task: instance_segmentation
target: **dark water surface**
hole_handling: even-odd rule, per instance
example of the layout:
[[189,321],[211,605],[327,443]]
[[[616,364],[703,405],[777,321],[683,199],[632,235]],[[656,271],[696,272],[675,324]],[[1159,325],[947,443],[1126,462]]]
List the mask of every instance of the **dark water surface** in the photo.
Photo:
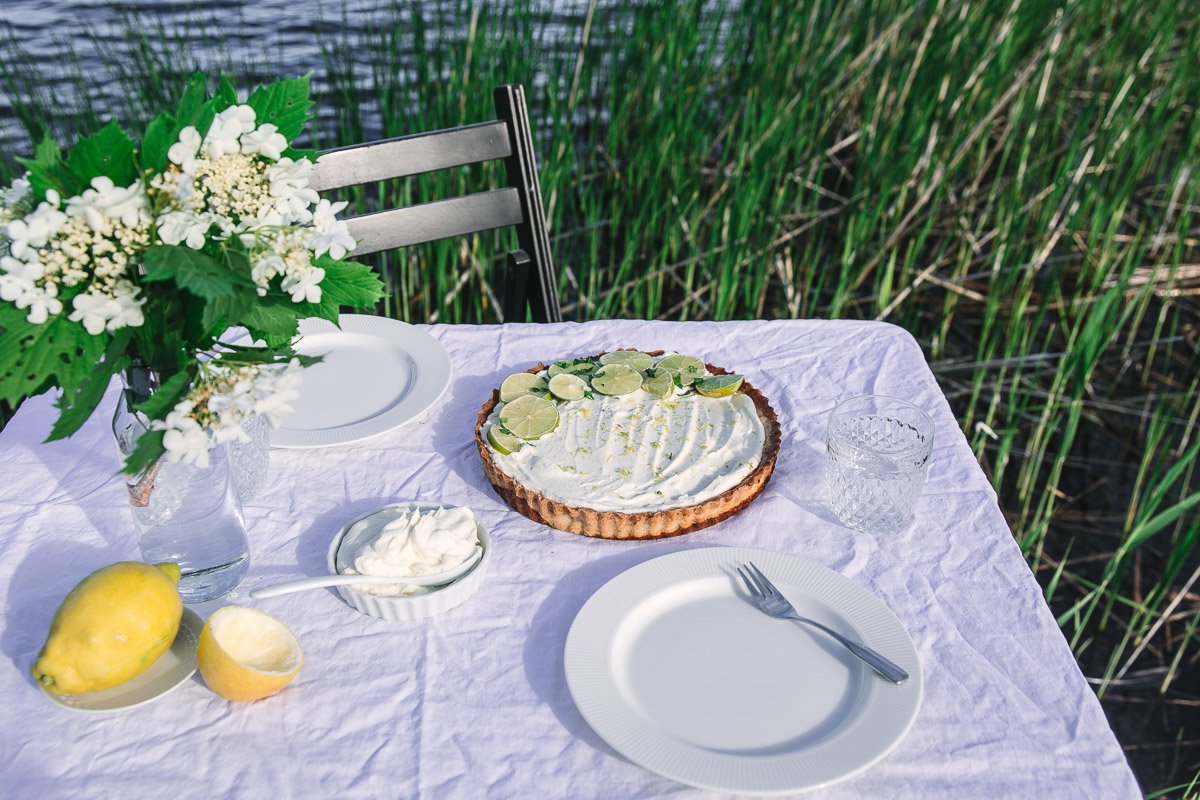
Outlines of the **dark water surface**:
[[[53,105],[55,118],[75,120],[90,129],[89,115],[101,120],[123,114],[118,77],[147,61],[130,30],[146,32],[150,39],[180,43],[159,48],[167,70],[227,68],[235,72],[243,85],[280,76],[313,72],[317,91],[325,64],[321,48],[336,40],[343,51],[355,52],[354,46],[384,20],[411,16],[416,9],[430,17],[440,16],[466,35],[472,12],[497,5],[463,0],[425,0],[419,3],[396,0],[332,0],[324,2],[290,2],[286,0],[140,0],[56,0],[0,0],[0,57],[6,64],[1,71],[36,76],[40,83],[35,93],[27,85],[0,84],[0,145],[7,161],[31,150],[29,130],[18,117],[19,100],[39,92],[45,105]],[[575,47],[589,5],[588,0],[544,0],[531,4],[540,16],[539,38],[566,47]],[[396,63],[404,64],[412,53],[397,53]],[[365,52],[355,56],[369,73]]]

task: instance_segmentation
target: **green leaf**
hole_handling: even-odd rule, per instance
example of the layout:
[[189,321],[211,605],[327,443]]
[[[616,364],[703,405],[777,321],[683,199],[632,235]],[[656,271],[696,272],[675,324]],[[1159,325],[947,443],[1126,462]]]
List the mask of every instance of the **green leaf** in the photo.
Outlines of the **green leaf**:
[[177,127],[172,138],[177,139],[179,131],[188,126],[194,126],[202,137],[207,133],[215,114],[214,103],[207,95],[207,76],[201,72],[195,72],[189,79],[182,96],[175,117]]
[[236,366],[255,364],[269,364],[287,361],[291,357],[290,348],[284,348],[285,352],[281,352],[278,348],[255,346],[229,346],[228,351],[221,354],[219,361],[224,364]]
[[144,136],[140,152],[140,166],[142,170],[162,171],[169,163],[168,150],[177,141],[180,128],[177,124],[175,117],[168,114],[164,114],[155,118],[149,125]]
[[147,301],[143,308],[145,323],[133,331],[136,349],[151,370],[161,375],[172,375],[183,368],[190,361],[190,352],[195,348],[187,347],[181,334],[179,321],[184,315],[183,301],[184,295],[171,286],[149,283],[142,286],[147,295]]
[[91,376],[111,339],[105,335],[91,336],[79,323],[70,321],[63,315],[52,317],[44,324],[34,325],[26,322],[26,312],[4,301],[0,307],[0,400],[12,405],[51,386],[61,387],[68,395],[74,396]]
[[[320,303],[303,302],[290,304],[299,319],[314,318],[321,318],[338,325],[340,305],[327,294],[323,292]],[[285,298],[283,302],[291,302]]]
[[190,383],[190,374],[184,370],[173,375],[161,384],[159,388],[151,394],[149,398],[136,406],[137,410],[145,414],[152,420],[165,418],[180,398],[188,390]]
[[147,430],[139,436],[135,447],[126,460],[123,471],[128,474],[138,474],[164,454],[163,441],[165,432],[161,430]]
[[102,362],[96,366],[89,376],[71,392],[64,392],[55,404],[61,412],[46,441],[51,441],[69,437],[75,433],[91,415],[107,390],[112,376],[125,368],[132,361],[125,353],[132,336],[131,329],[120,329],[112,338],[104,354]]
[[80,140],[67,155],[67,165],[71,173],[81,186],[86,186],[96,176],[107,176],[118,186],[127,186],[137,179],[137,172],[133,159],[135,144],[114,120],[97,133]]
[[281,153],[282,157],[290,158],[296,160],[306,159],[315,162],[320,154],[317,150],[310,148],[294,148],[290,147]]
[[253,338],[266,338],[290,340],[297,333],[298,327],[297,310],[291,307],[290,301],[268,297],[250,307],[238,322],[247,328]]
[[309,84],[310,76],[306,74],[298,78],[279,80],[267,85],[256,88],[250,95],[246,102],[256,111],[257,124],[270,123],[276,125],[279,131],[289,142],[300,134],[309,118],[313,104],[309,98]]
[[173,280],[177,286],[207,300],[222,296],[230,296],[236,293],[239,287],[253,286],[248,276],[239,274],[204,253],[186,247],[170,245],[157,245],[147,249],[144,261],[145,273],[144,280],[151,282]]
[[219,78],[217,89],[213,99],[214,103],[214,111],[219,112],[227,108],[238,104],[238,99],[236,89],[225,74],[221,74]]
[[31,189],[35,197],[44,199],[47,189],[55,189],[64,199],[77,193],[79,184],[63,163],[60,147],[48,134],[37,147],[33,159],[16,159],[28,171]]
[[358,307],[367,307],[372,306],[383,297],[384,288],[383,283],[369,266],[354,262],[334,260],[326,255],[313,261],[314,266],[324,269],[326,274],[321,284],[323,304],[326,300],[337,304]]
[[204,307],[202,317],[202,325],[205,331],[217,334],[221,333],[233,325],[242,325],[246,316],[254,304],[254,298],[250,292],[240,291],[230,295],[222,295],[206,301]]

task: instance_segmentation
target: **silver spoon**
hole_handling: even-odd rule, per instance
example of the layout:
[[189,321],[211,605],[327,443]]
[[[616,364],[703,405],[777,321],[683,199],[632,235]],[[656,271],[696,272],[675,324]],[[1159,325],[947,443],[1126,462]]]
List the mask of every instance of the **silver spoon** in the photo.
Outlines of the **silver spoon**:
[[482,547],[477,545],[471,555],[462,563],[450,569],[428,575],[399,577],[391,576],[372,576],[353,574],[340,574],[293,580],[255,589],[248,594],[251,598],[262,599],[305,590],[353,584],[365,584],[433,586],[449,583],[466,573],[476,565],[482,556]]

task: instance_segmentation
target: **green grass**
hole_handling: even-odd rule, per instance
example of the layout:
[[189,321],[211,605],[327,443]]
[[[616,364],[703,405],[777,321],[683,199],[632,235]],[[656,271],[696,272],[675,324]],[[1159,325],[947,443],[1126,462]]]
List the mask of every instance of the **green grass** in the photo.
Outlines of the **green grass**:
[[[885,319],[919,337],[1067,637],[1123,736],[1123,713],[1170,729],[1170,736],[1130,751],[1147,791],[1190,782],[1200,768],[1197,676],[1200,614],[1200,369],[1200,174],[1200,40],[1185,4],[1078,0],[1064,3],[824,2],[713,4],[679,0],[629,7],[608,3],[556,24],[546,8],[518,3],[403,5],[379,14],[362,37],[324,31],[320,58],[309,64],[328,114],[317,125],[316,144],[328,146],[489,119],[491,86],[515,80],[526,84],[539,138],[542,184],[566,313],[573,319],[819,317]],[[504,236],[487,235],[384,255],[376,261],[389,286],[384,313],[415,321],[495,321]],[[206,43],[203,19],[187,33],[152,28],[96,43],[125,98],[114,111],[132,126],[165,105],[183,73],[198,66],[260,77],[269,67]],[[17,116],[32,134],[72,131],[60,108],[78,111],[76,123],[91,127],[104,114],[89,100],[96,76],[48,83],[12,41],[0,63],[0,89],[19,99]],[[358,208],[428,200],[499,183],[495,165],[392,183],[352,194]],[[59,61],[78,63],[67,46]]]

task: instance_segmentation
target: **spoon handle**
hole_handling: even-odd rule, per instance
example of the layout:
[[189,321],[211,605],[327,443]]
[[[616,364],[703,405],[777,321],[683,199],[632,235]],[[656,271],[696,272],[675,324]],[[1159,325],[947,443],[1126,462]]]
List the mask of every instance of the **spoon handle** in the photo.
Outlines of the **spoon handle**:
[[404,577],[386,576],[370,576],[354,574],[327,575],[290,581],[257,588],[249,592],[249,596],[254,599],[262,599],[305,590],[352,584],[399,584],[417,586],[435,586],[453,581],[474,567],[482,559],[482,548],[477,546],[472,554],[461,564],[449,570],[429,575]]
[[258,599],[268,598],[305,590],[352,584],[387,584],[416,583],[419,579],[409,579],[381,576],[347,575],[329,575],[320,577],[300,579],[257,588],[249,593],[251,598]]

